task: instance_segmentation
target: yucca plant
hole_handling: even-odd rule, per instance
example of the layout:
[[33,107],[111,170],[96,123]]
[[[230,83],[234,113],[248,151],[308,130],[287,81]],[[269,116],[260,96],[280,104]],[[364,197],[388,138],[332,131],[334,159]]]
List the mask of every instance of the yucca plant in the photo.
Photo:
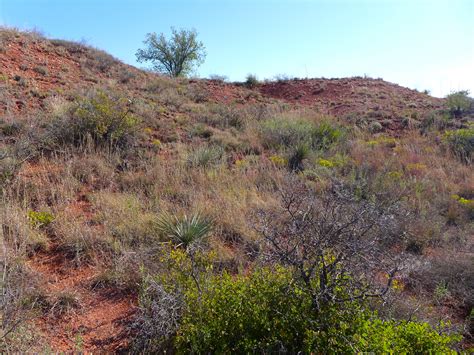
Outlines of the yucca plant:
[[191,216],[184,215],[181,217],[172,216],[165,212],[158,220],[156,226],[160,234],[169,238],[180,246],[186,249],[193,244],[204,239],[212,229],[213,225],[213,221],[209,218],[205,217],[198,213],[196,213]]
[[291,171],[295,171],[298,172],[304,170],[303,161],[308,155],[310,151],[309,147],[305,144],[299,144],[291,153],[291,154],[288,160],[288,167]]

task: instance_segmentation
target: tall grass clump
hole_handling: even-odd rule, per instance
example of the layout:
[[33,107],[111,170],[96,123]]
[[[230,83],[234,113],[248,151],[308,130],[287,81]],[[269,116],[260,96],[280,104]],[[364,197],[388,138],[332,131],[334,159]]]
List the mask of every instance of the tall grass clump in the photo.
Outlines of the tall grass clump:
[[444,139],[448,146],[451,151],[462,161],[467,164],[469,164],[472,162],[474,153],[474,128],[470,127],[472,128],[460,129],[452,131],[447,131],[444,136]]
[[218,165],[223,161],[224,155],[224,151],[221,147],[217,146],[202,146],[193,150],[188,154],[187,159],[187,164],[192,167],[196,167],[205,168]]
[[260,134],[264,147],[271,149],[284,149],[301,145],[306,145],[310,148],[316,150],[324,150],[329,149],[329,147],[343,137],[343,130],[327,122],[322,122],[318,124],[304,119],[292,119],[281,117],[267,120],[262,122],[260,126]]

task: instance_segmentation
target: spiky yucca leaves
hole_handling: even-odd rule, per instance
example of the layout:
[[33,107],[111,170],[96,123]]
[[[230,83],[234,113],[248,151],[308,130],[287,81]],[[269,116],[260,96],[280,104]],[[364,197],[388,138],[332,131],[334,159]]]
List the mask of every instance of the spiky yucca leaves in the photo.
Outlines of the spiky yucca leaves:
[[209,233],[212,229],[213,225],[213,220],[198,213],[196,213],[191,216],[185,215],[181,217],[172,216],[165,212],[158,220],[156,226],[158,231],[164,236],[168,237],[174,242],[186,249],[197,242],[203,240]]
[[310,151],[310,148],[305,144],[299,144],[291,153],[291,154],[288,160],[288,168],[292,171],[298,172],[304,170],[303,161],[308,155]]

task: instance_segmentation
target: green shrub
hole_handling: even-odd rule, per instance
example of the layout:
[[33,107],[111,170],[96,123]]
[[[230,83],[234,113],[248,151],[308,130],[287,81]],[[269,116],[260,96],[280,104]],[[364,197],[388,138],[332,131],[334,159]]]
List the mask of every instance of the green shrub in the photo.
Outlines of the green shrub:
[[278,268],[274,271],[265,269],[257,271],[245,276],[241,275],[235,277],[225,274],[209,278],[201,293],[191,288],[185,292],[186,309],[182,316],[175,341],[178,352],[187,353],[271,353],[275,352],[292,353],[302,352],[309,353],[349,353],[370,351],[384,353],[431,353],[451,351],[450,346],[460,340],[458,336],[441,335],[426,323],[383,321],[374,314],[363,310],[359,304],[353,303],[340,307],[334,305],[315,311],[312,302],[312,297],[296,284],[291,274],[286,269]]
[[51,224],[54,220],[55,219],[54,215],[48,212],[32,211],[28,211],[28,218],[32,226],[36,228],[45,227],[46,227]]
[[266,148],[277,149],[282,149],[294,147],[306,144],[309,148],[317,150],[327,150],[342,137],[343,131],[327,122],[317,124],[303,119],[293,120],[282,118],[276,118],[262,122],[260,129],[260,133],[263,143]]
[[248,88],[252,88],[256,87],[259,83],[257,76],[253,74],[248,74],[246,77],[245,84]]
[[474,100],[469,97],[469,92],[465,90],[449,94],[446,98],[446,103],[452,116],[456,118],[461,116],[465,113],[470,110]]
[[81,145],[88,139],[99,145],[124,146],[131,141],[135,134],[140,120],[131,113],[130,101],[124,98],[117,98],[107,94],[103,91],[99,91],[89,97],[78,99],[66,113],[52,121],[48,128],[47,139],[45,143],[50,146],[66,144]]
[[269,351],[276,351],[283,348],[287,351],[296,352],[303,343],[305,336],[305,329],[310,325],[310,319],[307,315],[310,309],[310,300],[296,288],[288,287],[290,280],[290,276],[286,271],[281,270],[275,273],[268,271],[257,272],[249,276],[241,276],[234,278],[228,274],[210,279],[202,296],[194,289],[188,290],[186,296],[187,310],[183,316],[176,340],[176,347],[180,352],[213,353],[249,353]]
[[461,336],[456,334],[448,335],[441,332],[441,326],[439,332],[431,327],[428,323],[409,321],[403,321],[399,322],[393,321],[385,321],[373,318],[368,321],[363,322],[360,327],[359,334],[354,336],[357,345],[357,349],[367,352],[380,353],[392,353],[396,354],[409,353],[417,354],[456,353],[451,347],[461,340]]
[[466,129],[460,129],[452,131],[447,131],[444,136],[444,139],[448,146],[450,150],[464,162],[469,164],[472,160],[474,152],[474,128],[468,128]]

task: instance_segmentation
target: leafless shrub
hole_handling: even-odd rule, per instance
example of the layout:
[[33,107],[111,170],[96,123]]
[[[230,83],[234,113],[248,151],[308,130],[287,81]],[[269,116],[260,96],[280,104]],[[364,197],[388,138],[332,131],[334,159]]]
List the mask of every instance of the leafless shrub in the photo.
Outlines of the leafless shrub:
[[197,120],[204,123],[208,124],[214,127],[223,128],[228,128],[233,127],[237,129],[241,129],[244,127],[246,119],[246,112],[242,109],[226,105],[216,104],[211,106],[207,107],[197,114]]
[[467,315],[474,306],[474,271],[473,266],[474,258],[467,253],[460,253],[456,254],[449,254],[442,257],[433,258],[411,272],[407,280],[408,286],[420,293],[424,293],[433,298],[443,289],[447,297],[446,300],[450,298],[455,298],[457,302]]
[[128,83],[132,80],[136,78],[137,75],[132,71],[126,68],[120,70],[119,75],[118,73],[120,83],[124,84]]
[[6,260],[1,260],[0,263],[1,270],[0,295],[0,313],[1,317],[0,328],[0,344],[5,341],[9,334],[15,331],[15,330],[26,318],[19,301],[24,291],[25,283],[25,276],[21,267],[17,264],[11,264]]
[[[29,340],[24,328],[29,315],[29,311],[35,307],[35,299],[30,297],[36,285],[35,280],[26,269],[21,261],[21,257],[23,253],[21,248],[16,247],[14,241],[8,241],[8,236],[5,234],[10,234],[8,227],[3,223],[0,215],[0,323],[0,353],[24,350]],[[24,339],[20,343],[18,340],[19,337]],[[2,205],[0,212],[5,212]]]
[[[318,194],[307,186],[296,177],[288,176],[280,185],[279,190],[281,206],[273,210],[260,210],[257,214],[260,223],[258,229],[265,239],[260,252],[265,260],[280,263],[293,268],[297,279],[311,292],[315,309],[330,303],[339,303],[362,298],[383,296],[388,292],[396,275],[403,268],[402,259],[403,254],[394,252],[395,247],[405,237],[400,225],[400,217],[404,216],[397,201],[382,201],[356,198],[350,189],[335,181],[329,191]],[[341,297],[340,289],[346,290]]]
[[95,48],[89,47],[87,53],[87,58],[85,62],[85,67],[97,69],[101,72],[105,73],[114,65],[118,64],[120,62],[109,54],[104,51]]
[[57,47],[61,47],[65,48],[68,52],[73,53],[83,53],[87,50],[87,46],[85,44],[72,41],[65,40],[59,39],[53,39],[49,42],[53,45]]
[[[125,292],[136,292],[142,282],[143,274],[140,269],[144,267],[143,264],[151,257],[145,252],[130,252],[122,250],[118,250],[110,259],[110,264],[106,270],[95,277],[91,285],[93,289],[110,288],[121,290]],[[151,270],[153,265],[146,265],[147,270]]]
[[139,329],[139,335],[134,344],[137,350],[146,351],[164,351],[170,344],[166,343],[178,329],[184,303],[182,296],[179,293],[166,290],[162,284],[150,278],[146,281],[146,285],[143,290],[140,299],[141,306],[138,312],[133,328]]
[[77,309],[81,307],[79,300],[78,295],[73,292],[63,291],[56,295],[52,298],[50,307],[49,311],[50,315],[55,316],[60,316],[72,312]]
[[229,80],[227,76],[223,75],[216,74],[212,74],[210,75],[209,76],[209,80],[220,82],[222,82],[223,83],[228,81]]
[[192,101],[196,103],[200,103],[207,102],[209,98],[209,93],[205,88],[200,85],[196,83],[192,84],[189,84],[186,90],[185,95]]

